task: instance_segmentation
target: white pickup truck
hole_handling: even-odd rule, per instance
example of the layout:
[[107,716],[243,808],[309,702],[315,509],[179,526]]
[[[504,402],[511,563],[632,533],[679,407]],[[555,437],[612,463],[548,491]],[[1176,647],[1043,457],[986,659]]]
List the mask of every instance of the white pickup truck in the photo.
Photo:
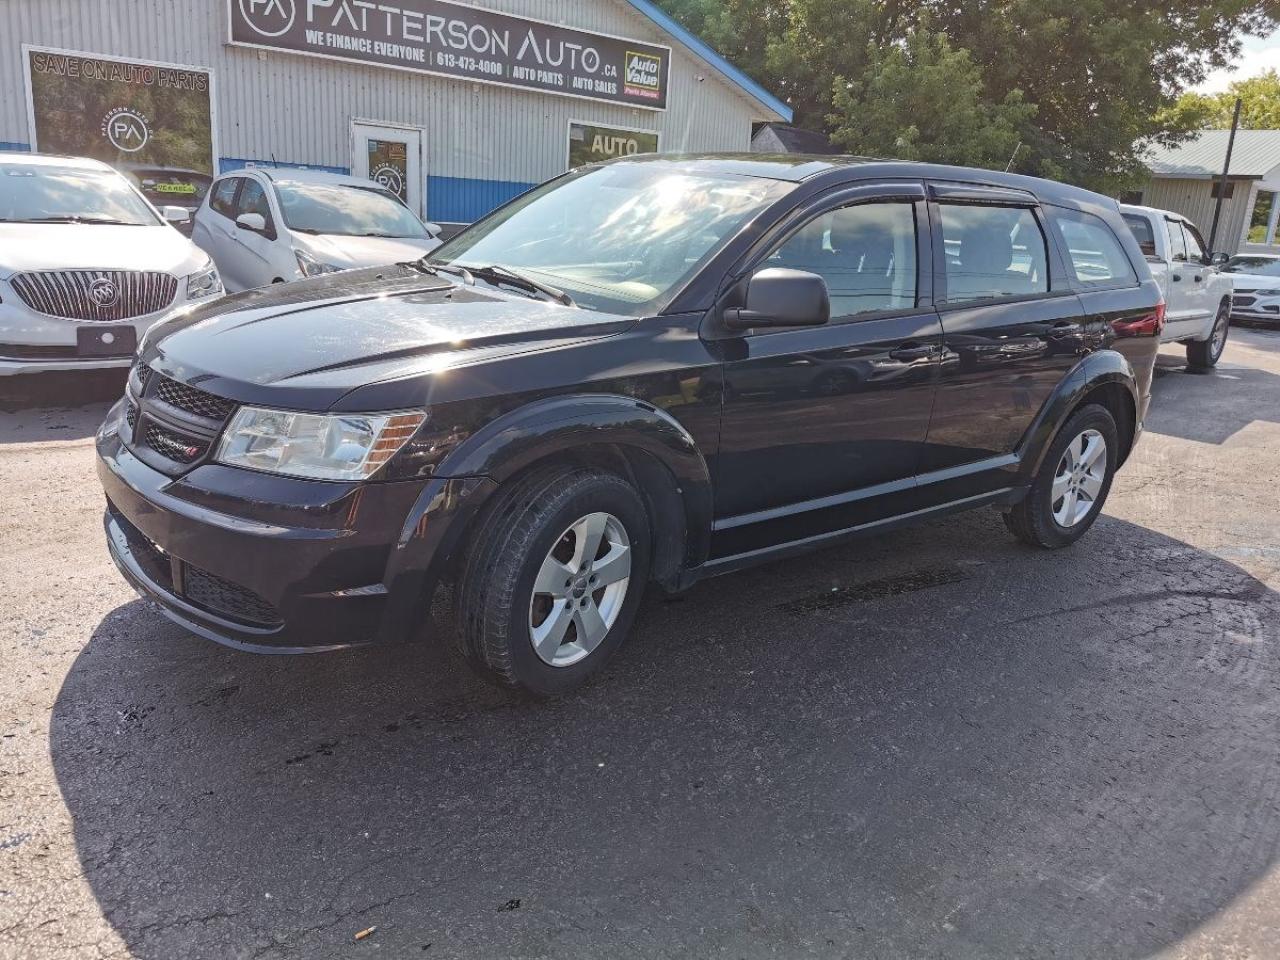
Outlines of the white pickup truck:
[[1180,342],[1186,345],[1188,367],[1205,370],[1216,366],[1228,338],[1232,292],[1232,280],[1218,271],[1196,226],[1177,213],[1160,209],[1122,204],[1120,208],[1123,218],[1135,236],[1166,302],[1166,325],[1161,342]]

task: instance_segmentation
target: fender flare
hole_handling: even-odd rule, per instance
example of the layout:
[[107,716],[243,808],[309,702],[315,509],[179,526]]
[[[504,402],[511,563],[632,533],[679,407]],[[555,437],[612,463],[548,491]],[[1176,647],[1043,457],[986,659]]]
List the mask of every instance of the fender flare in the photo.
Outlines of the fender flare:
[[1020,483],[1030,484],[1041,466],[1043,459],[1059,430],[1084,397],[1099,386],[1113,383],[1121,385],[1126,391],[1136,411],[1140,410],[1136,376],[1130,362],[1118,351],[1106,349],[1093,352],[1084,357],[1061,382],[1042,406],[1040,413],[1024,435],[1018,473]]
[[401,583],[393,592],[403,594],[406,582],[417,580],[417,595],[436,582],[458,554],[465,529],[502,485],[537,461],[587,445],[605,445],[647,455],[641,466],[667,470],[670,482],[664,484],[678,499],[657,504],[679,512],[679,542],[669,543],[669,551],[676,556],[675,569],[661,579],[674,583],[680,570],[701,564],[708,556],[712,515],[712,486],[708,466],[689,432],[666,411],[631,397],[607,394],[578,394],[539,399],[500,416],[472,434],[438,466],[407,517],[387,568],[387,583]]

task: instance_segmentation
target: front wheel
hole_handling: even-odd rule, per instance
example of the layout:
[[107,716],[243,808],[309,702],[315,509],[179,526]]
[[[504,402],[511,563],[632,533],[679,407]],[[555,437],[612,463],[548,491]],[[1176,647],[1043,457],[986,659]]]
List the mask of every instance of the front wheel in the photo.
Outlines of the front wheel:
[[633,621],[649,576],[650,525],[641,497],[631,484],[616,475],[588,468],[566,468],[540,472],[515,483],[486,515],[468,553],[457,590],[459,639],[465,657],[483,675],[506,687],[522,689],[537,696],[551,696],[569,691],[596,673],[623,642]]
[[1219,306],[1209,338],[1204,341],[1192,341],[1186,344],[1188,366],[1194,370],[1209,370],[1216,366],[1224,350],[1229,335],[1230,313],[1229,304],[1225,302]]
[[1109,492],[1118,460],[1119,446],[1115,420],[1105,407],[1091,403],[1077,411],[1062,428],[1049,449],[1026,497],[1003,517],[1012,533],[1025,543],[1050,549],[1065,547],[1079,539],[1095,523]]

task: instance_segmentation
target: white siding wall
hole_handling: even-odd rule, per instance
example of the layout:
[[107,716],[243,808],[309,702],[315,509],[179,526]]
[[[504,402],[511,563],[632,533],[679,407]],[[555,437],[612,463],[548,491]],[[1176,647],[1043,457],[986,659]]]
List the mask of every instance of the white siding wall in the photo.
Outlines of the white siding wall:
[[424,128],[425,175],[534,183],[564,170],[568,121],[572,119],[661,131],[663,151],[749,150],[752,119],[771,119],[763,108],[622,0],[486,0],[473,4],[584,29],[672,45],[673,51],[668,111],[658,112],[379,68],[228,46],[226,0],[0,0],[0,141],[30,143],[20,45],[24,43],[212,68],[217,86],[217,151],[220,157],[267,159],[272,152],[282,162],[351,167],[350,121],[359,118]]
[[[1216,201],[1212,194],[1212,181],[1202,179],[1154,178],[1144,191],[1142,204],[1179,213],[1196,223],[1208,243]],[[1233,253],[1239,248],[1247,218],[1252,210],[1252,181],[1235,181],[1234,195],[1223,203],[1215,250]]]

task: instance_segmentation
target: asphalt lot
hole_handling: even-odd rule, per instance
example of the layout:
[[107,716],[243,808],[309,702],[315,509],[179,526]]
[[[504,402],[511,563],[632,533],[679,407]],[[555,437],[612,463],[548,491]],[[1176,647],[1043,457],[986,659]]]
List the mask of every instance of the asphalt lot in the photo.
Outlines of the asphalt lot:
[[994,512],[973,513],[708,583],[675,600],[650,595],[633,641],[585,693],[546,705],[518,701],[477,681],[440,642],[305,658],[254,658],[187,636],[131,594],[105,555],[90,438],[107,404],[0,412],[0,678],[0,956],[186,958],[470,957],[1273,958],[1280,955],[1280,425],[1280,333],[1237,329],[1217,374],[1185,374],[1176,347],[1164,352],[1149,429],[1093,533],[1071,550],[1045,554],[1015,545]]

